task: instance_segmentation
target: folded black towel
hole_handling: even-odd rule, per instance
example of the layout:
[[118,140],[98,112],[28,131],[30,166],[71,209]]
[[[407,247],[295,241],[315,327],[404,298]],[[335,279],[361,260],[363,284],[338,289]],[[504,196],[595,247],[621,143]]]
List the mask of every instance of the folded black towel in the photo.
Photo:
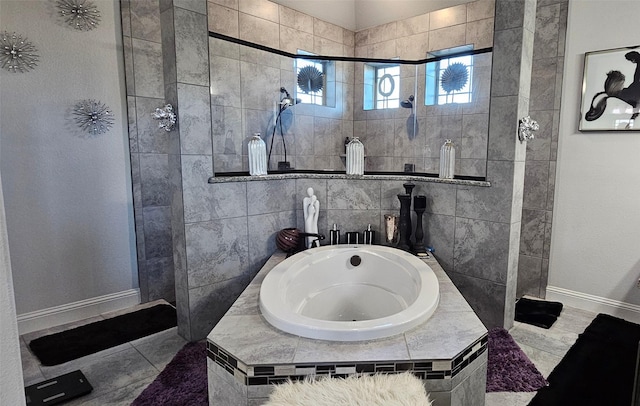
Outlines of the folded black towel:
[[548,329],[553,325],[562,311],[563,305],[559,302],[554,302],[521,298],[516,302],[515,315],[515,320],[521,322]]
[[528,324],[547,329],[553,325],[557,319],[557,317],[552,315],[547,315],[543,314],[537,315],[516,313],[515,319],[516,321]]

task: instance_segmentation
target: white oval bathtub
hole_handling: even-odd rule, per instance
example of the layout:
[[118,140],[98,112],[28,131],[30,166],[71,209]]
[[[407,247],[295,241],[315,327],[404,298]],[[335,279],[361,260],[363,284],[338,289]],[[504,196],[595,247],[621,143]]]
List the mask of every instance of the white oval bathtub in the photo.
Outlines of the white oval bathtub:
[[[394,248],[372,245],[359,246],[339,245],[309,249],[288,258],[277,265],[266,275],[260,290],[260,309],[266,320],[280,330],[307,338],[337,341],[352,341],[376,339],[399,334],[424,322],[434,313],[439,301],[439,285],[433,270],[424,262],[411,254]],[[357,255],[362,262],[358,265],[353,265],[351,259]],[[359,262],[354,258],[353,264]]]

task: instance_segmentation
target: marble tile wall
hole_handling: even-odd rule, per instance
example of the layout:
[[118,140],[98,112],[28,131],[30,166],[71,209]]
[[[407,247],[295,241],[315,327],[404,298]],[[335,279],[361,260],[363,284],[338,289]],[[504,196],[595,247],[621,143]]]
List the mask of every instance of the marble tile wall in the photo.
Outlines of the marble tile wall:
[[162,42],[164,61],[163,67],[166,98],[176,109],[179,120],[177,128],[171,132],[168,169],[171,197],[171,226],[179,333],[188,340],[198,340],[196,332],[209,327],[209,321],[225,313],[217,304],[234,298],[238,279],[244,277],[241,271],[248,264],[247,253],[246,222],[240,214],[229,215],[225,199],[204,201],[201,196],[212,191],[205,189],[207,180],[213,171],[213,160],[211,131],[210,80],[208,54],[207,8],[205,2],[163,0],[161,4]]
[[129,130],[135,221],[137,243],[138,277],[142,302],[150,301],[162,298],[172,302],[175,298],[174,283],[173,254],[170,217],[171,196],[169,192],[168,162],[169,142],[169,133],[157,128],[157,124],[150,115],[156,108],[164,105],[164,89],[159,0],[122,0],[121,5]]
[[489,137],[487,159],[487,180],[491,182],[491,188],[460,188],[457,193],[453,251],[453,266],[449,275],[487,327],[502,326],[508,329],[513,323],[523,198],[526,146],[516,140],[516,131],[519,118],[527,115],[529,110],[529,95],[535,19],[535,0],[497,0],[495,6],[495,23],[490,110],[489,115]]
[[[191,321],[192,338],[205,336],[222,316],[276,248],[275,237],[279,230],[289,227],[305,228],[301,202],[310,186],[320,202],[319,231],[327,236],[332,224],[336,223],[343,234],[348,231],[364,231],[370,223],[379,243],[384,245],[383,214],[400,214],[397,194],[404,193],[403,181],[353,179],[349,180],[315,179],[294,179],[206,184],[207,171],[185,170],[185,166],[206,167],[207,156],[183,158],[183,193],[185,205],[200,208],[184,224],[185,233],[186,281],[189,303],[187,311]],[[426,182],[415,182],[414,195],[421,194],[427,196],[427,209],[423,221],[426,245],[433,247],[436,257],[448,272],[465,265],[482,273],[477,278],[493,278],[492,269],[499,267],[498,280],[505,284],[507,253],[509,249],[508,226],[502,223],[475,221],[459,216],[464,213],[456,209],[456,196],[470,187]],[[480,304],[475,309],[486,324],[487,316],[495,311],[493,305],[501,299],[494,289],[488,292],[483,289],[480,295],[472,296],[470,301],[477,298]],[[465,253],[468,263],[455,264],[454,255],[459,251]],[[460,231],[468,222],[471,231],[467,233]],[[495,244],[496,239],[502,239],[501,244]]]
[[[457,173],[472,176],[485,176],[491,60],[490,54],[476,57],[473,77],[475,102],[461,107],[424,106],[421,100],[424,93],[424,66],[403,65],[401,72],[402,97],[416,94],[417,114],[411,116],[411,110],[401,108],[384,111],[364,111],[362,106],[363,90],[363,63],[336,62],[336,107],[300,105],[286,111],[283,117],[288,159],[296,169],[344,170],[344,137],[360,136],[364,142],[367,156],[366,170],[402,171],[405,163],[414,163],[418,172],[438,172],[440,147],[446,138],[455,139],[457,147]],[[264,0],[253,2],[209,1],[209,27],[211,31],[294,53],[300,49],[324,55],[424,59],[429,51],[471,43],[476,49],[490,47],[493,42],[493,0],[480,0],[468,4],[383,25],[355,33],[283,6]],[[269,146],[273,134],[274,102],[279,99],[278,88],[283,86],[291,91],[296,87],[292,60],[211,38],[210,53],[214,134],[221,134],[214,143],[214,169],[218,172],[247,170],[246,139],[259,131]],[[276,137],[273,162],[284,160],[282,142]],[[260,35],[254,38],[253,31],[261,29]],[[256,30],[243,28],[245,23]],[[243,53],[253,54],[249,60]]]
[[536,133],[534,141],[528,143],[526,163],[519,266],[517,296],[529,295],[545,298],[549,261],[549,252],[553,211],[553,195],[555,182],[559,121],[560,99],[563,76],[564,52],[568,6],[568,0],[538,0],[532,67],[530,110],[532,118],[539,122],[540,128]]
[[[270,147],[273,134],[276,110],[274,105],[281,98],[280,87],[284,87],[293,95],[296,85],[293,59],[214,38],[209,38],[214,147],[214,168],[216,172],[248,171],[246,141],[257,131]],[[355,33],[297,11],[266,0],[230,2],[217,0],[208,2],[208,26],[211,31],[295,54],[300,50],[322,55],[353,56]],[[288,161],[297,169],[321,169],[344,170],[344,160],[338,156],[344,152],[343,137],[352,136],[352,111],[353,67],[348,63],[336,62],[329,70],[335,70],[335,81],[324,90],[335,93],[335,106],[298,105],[285,111],[281,116]],[[277,128],[271,162],[284,161],[284,148]]]
[[[471,176],[486,176],[486,155],[489,126],[489,93],[491,82],[491,53],[475,56],[472,82],[474,86],[474,102],[463,105],[424,106],[425,66],[402,65],[400,81],[402,101],[415,94],[416,109],[413,116],[411,109],[371,110],[366,111],[362,108],[363,90],[363,63],[357,63],[355,72],[354,133],[360,136],[365,146],[367,157],[366,170],[402,171],[405,163],[414,163],[417,172],[438,173],[440,148],[446,139],[452,139],[456,147],[456,174]],[[414,60],[426,58],[429,52],[471,44],[476,50],[493,46],[494,0],[479,0],[473,2],[382,25],[357,32],[355,36],[355,55],[359,57],[397,58]],[[395,135],[391,142],[381,143],[390,132]]]
[[[210,91],[211,74],[209,68],[207,26],[212,24],[211,17],[230,13],[217,7],[220,2],[162,0],[160,10],[165,99],[177,107],[181,125],[166,140],[166,161],[157,157],[136,157],[137,168],[166,168],[166,178],[150,176],[151,184],[169,193],[169,200],[160,192],[139,190],[139,200],[170,205],[135,213],[137,218],[146,214],[151,219],[145,239],[168,241],[169,231],[173,242],[173,262],[180,334],[191,341],[204,337],[230,306],[275,248],[275,233],[282,228],[302,225],[301,203],[307,187],[313,186],[321,203],[320,233],[336,222],[343,231],[362,231],[370,223],[382,241],[382,216],[399,210],[396,194],[403,191],[401,182],[360,180],[285,179],[254,182],[207,183],[219,158],[211,149],[220,141],[214,131],[220,114],[232,119],[251,120],[246,111],[239,114],[233,103],[211,113],[204,94]],[[427,244],[433,246],[437,258],[487,326],[508,326],[512,321],[520,242],[526,147],[515,140],[518,117],[528,114],[531,82],[527,74],[532,63],[535,0],[497,0],[492,76],[506,79],[492,86],[488,116],[487,178],[492,183],[489,188],[419,182],[413,193],[428,195],[428,214],[424,220]],[[327,121],[335,133],[340,130],[331,117],[310,116],[314,120],[305,124],[316,131],[326,131],[322,121]],[[484,18],[469,21],[465,24],[492,18],[486,0],[466,5]],[[233,16],[238,12],[238,28],[241,13],[258,13],[247,5],[260,3],[242,1],[230,9]],[[303,16],[278,14],[297,30]],[[269,27],[274,15],[266,12],[259,23]],[[444,25],[437,14],[429,23],[431,28]],[[203,52],[180,53],[179,48],[193,47]],[[144,145],[162,145],[163,141],[153,138]],[[331,42],[313,39],[318,46],[330,46]],[[224,28],[234,30],[233,17]],[[129,99],[130,105],[136,105],[138,95]],[[136,131],[134,139],[138,148],[140,131]],[[237,143],[231,142],[230,149],[237,149]],[[512,76],[510,72],[523,72],[520,76]],[[144,253],[165,251],[144,249]],[[243,29],[239,36],[252,34]],[[320,32],[329,32],[318,23]],[[150,98],[163,99],[159,93]],[[412,32],[408,22],[405,31]]]
[[[169,155],[169,182],[172,190],[171,211],[174,263],[176,274],[176,295],[180,334],[193,341],[204,337],[228,309],[275,249],[275,233],[281,229],[296,226],[295,180],[207,184],[218,158],[213,153],[213,147],[220,142],[216,129],[227,119],[251,121],[250,112],[266,102],[258,97],[250,98],[254,104],[241,111],[237,96],[242,88],[242,81],[231,87],[210,93],[215,86],[222,86],[216,75],[217,70],[244,66],[245,73],[265,74],[257,66],[271,67],[279,73],[280,59],[261,52],[250,52],[209,39],[207,25],[216,13],[211,4],[200,3],[209,7],[196,7],[196,2],[190,2],[191,8],[184,8],[177,2],[163,1],[162,22],[163,51],[165,55],[165,92],[168,100],[178,106],[179,126],[172,134]],[[221,54],[236,56],[235,60],[220,60],[223,65],[210,67],[208,47]],[[228,139],[222,144],[231,150],[242,147],[241,138],[227,132]],[[188,53],[182,49],[195,49],[199,51]],[[222,100],[222,109],[216,104],[216,100]]]

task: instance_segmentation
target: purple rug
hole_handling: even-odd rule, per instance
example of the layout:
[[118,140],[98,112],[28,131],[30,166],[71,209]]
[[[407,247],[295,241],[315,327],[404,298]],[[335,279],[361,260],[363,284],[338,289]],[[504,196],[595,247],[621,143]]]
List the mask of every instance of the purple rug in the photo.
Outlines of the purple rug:
[[206,352],[206,343],[187,343],[158,376],[134,401],[131,406],[186,406],[208,406]]
[[488,356],[487,387],[486,392],[534,392],[548,385],[548,383],[535,366],[522,351],[510,335],[507,330],[500,328],[494,328],[489,331],[488,338]]

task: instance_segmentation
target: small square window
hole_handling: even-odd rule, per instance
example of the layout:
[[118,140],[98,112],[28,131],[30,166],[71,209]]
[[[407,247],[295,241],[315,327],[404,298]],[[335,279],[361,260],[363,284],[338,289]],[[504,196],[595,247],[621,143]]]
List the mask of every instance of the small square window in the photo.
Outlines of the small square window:
[[364,64],[364,98],[363,102],[364,110],[399,108],[400,103],[400,66],[397,64]]
[[319,105],[325,105],[325,101],[326,75],[325,76],[326,67],[325,62],[300,58],[295,60],[295,66],[297,81],[296,96],[304,103]]
[[[469,103],[473,101],[473,55],[464,55],[441,59],[438,61],[426,63],[425,88],[425,105],[441,105],[457,103]],[[464,51],[460,49],[448,50],[448,53],[452,53]],[[443,56],[442,52],[436,56]]]

